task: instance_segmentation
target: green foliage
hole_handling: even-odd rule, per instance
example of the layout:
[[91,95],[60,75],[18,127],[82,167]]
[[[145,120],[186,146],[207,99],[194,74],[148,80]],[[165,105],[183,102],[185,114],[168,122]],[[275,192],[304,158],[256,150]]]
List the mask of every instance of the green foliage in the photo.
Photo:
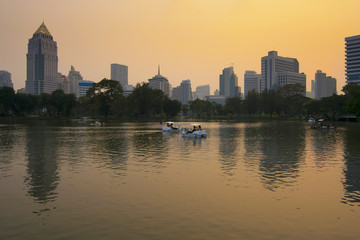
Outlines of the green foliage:
[[189,107],[193,114],[199,116],[210,116],[213,112],[213,105],[208,101],[201,100],[199,99],[194,100],[196,101],[191,101],[189,105]]
[[344,86],[343,91],[345,93],[346,97],[346,111],[349,113],[354,114],[358,117],[360,117],[360,85],[353,83]]
[[165,98],[164,105],[164,112],[167,116],[172,117],[176,116],[181,110],[182,103],[177,100],[172,100],[168,98]]
[[15,93],[13,89],[14,88],[6,87],[6,86],[0,88],[0,113],[5,114],[3,115],[8,116],[9,112],[13,107],[14,102],[15,98]]

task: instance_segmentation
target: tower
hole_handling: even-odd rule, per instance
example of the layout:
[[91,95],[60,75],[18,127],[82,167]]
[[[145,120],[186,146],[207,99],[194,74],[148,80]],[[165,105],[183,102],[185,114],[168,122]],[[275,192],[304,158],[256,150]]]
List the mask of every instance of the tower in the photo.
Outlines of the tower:
[[27,72],[26,89],[26,93],[37,95],[41,93],[50,93],[55,90],[56,90],[57,86],[58,61],[57,50],[57,43],[54,41],[52,36],[43,22],[33,35],[28,44],[27,63]]
[[347,83],[355,83],[360,84],[360,57],[359,59],[360,53],[360,35],[356,35],[358,36],[353,36],[345,38],[346,45],[345,43],[346,55],[345,61],[346,67],[346,77]]

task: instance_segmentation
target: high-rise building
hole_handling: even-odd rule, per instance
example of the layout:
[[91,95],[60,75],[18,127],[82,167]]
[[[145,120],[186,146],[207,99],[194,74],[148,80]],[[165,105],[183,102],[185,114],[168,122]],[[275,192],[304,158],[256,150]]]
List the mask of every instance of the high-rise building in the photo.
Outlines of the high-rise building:
[[210,94],[210,86],[209,84],[207,85],[202,85],[197,87],[196,90],[195,95],[195,99],[206,100],[206,96],[209,96]]
[[253,90],[254,90],[259,93],[260,92],[260,88],[261,74],[258,74],[254,71],[245,71],[244,76],[244,90],[245,98],[249,92]]
[[50,93],[57,88],[58,61],[57,50],[57,44],[43,22],[33,35],[28,44],[27,63],[27,68],[26,93],[37,95],[41,93]]
[[171,89],[168,79],[160,75],[160,65],[158,68],[158,74],[152,78],[148,80],[149,82],[149,86],[154,89],[159,89],[163,91],[167,96],[170,96],[170,87]]
[[360,84],[360,35],[355,35],[357,36],[353,36],[345,38],[346,51],[345,65],[346,63],[345,69],[346,67],[346,77],[347,83],[355,83]]
[[293,58],[284,57],[280,57],[276,51],[268,51],[268,56],[262,57],[261,62],[261,83],[260,90],[262,91],[265,89],[275,89],[284,85],[289,84],[295,83],[299,83],[306,86],[306,74],[299,74],[299,63],[297,59]]
[[219,83],[220,91],[220,95],[227,97],[225,98],[232,97],[236,97],[236,96],[240,97],[240,93],[238,85],[238,78],[236,74],[234,72],[233,67],[227,67],[229,68],[224,68],[222,73],[220,76]]
[[324,97],[327,97],[332,96],[332,95],[337,93],[336,88],[336,79],[331,77],[332,76],[326,76],[326,73],[324,73],[320,70],[317,70],[316,74],[315,72],[315,99],[319,100],[320,99]]
[[79,97],[86,96],[87,91],[91,88],[94,83],[95,82],[89,81],[79,81],[78,84],[78,92],[76,96]]
[[74,94],[78,97],[79,97],[79,82],[82,82],[83,80],[83,78],[79,71],[76,71],[74,67],[72,65],[67,78],[69,85],[69,91],[67,92]]
[[171,99],[181,101],[180,92],[180,86],[176,87],[175,86],[172,90],[172,94]]
[[7,71],[1,70],[0,73],[0,87],[4,87],[4,86],[13,88],[13,84],[11,78],[11,73],[10,73]]
[[189,80],[183,80],[180,85],[180,100],[182,104],[188,104],[188,102],[192,100],[192,94],[191,85],[191,81]]
[[111,63],[111,79],[120,82],[123,88],[124,89],[127,84],[128,86],[128,66],[124,65],[117,64],[113,63],[112,65]]

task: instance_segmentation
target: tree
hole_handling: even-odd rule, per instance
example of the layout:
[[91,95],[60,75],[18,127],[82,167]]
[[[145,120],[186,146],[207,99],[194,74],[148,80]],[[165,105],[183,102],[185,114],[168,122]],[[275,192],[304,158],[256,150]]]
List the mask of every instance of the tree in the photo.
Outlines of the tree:
[[5,86],[0,88],[0,111],[7,116],[8,116],[9,111],[13,108],[13,105],[15,97],[15,93],[13,88],[7,87]]
[[114,103],[122,100],[123,99],[122,92],[123,92],[121,84],[118,82],[113,80],[109,80],[105,78],[98,83],[94,83],[92,87],[88,90],[86,96],[91,99],[90,100],[91,102],[98,111],[98,114],[106,116],[108,116],[111,107]]
[[235,97],[231,98],[227,98],[226,101],[224,108],[227,113],[234,114],[240,114],[242,111],[242,100],[238,97]]
[[348,113],[354,114],[358,117],[360,117],[360,85],[359,85],[355,83],[350,83],[343,87],[343,92],[345,93],[346,103],[346,109]]
[[22,93],[17,93],[15,96],[14,103],[14,107],[17,114],[17,115],[22,116],[25,114],[27,114],[34,113],[38,106],[38,102],[39,98],[37,95],[26,94]]
[[164,112],[167,116],[172,117],[176,116],[181,110],[181,105],[183,104],[177,100],[172,100],[168,98],[165,98],[164,107]]
[[254,90],[250,90],[252,91],[249,91],[244,101],[244,106],[248,114],[252,115],[258,112],[260,100],[260,95]]
[[293,116],[299,116],[303,112],[305,104],[306,104],[309,99],[305,97],[305,91],[306,93],[305,86],[304,86],[300,84],[288,84],[279,88],[279,93],[282,99],[281,103],[281,108],[284,113],[289,114]]

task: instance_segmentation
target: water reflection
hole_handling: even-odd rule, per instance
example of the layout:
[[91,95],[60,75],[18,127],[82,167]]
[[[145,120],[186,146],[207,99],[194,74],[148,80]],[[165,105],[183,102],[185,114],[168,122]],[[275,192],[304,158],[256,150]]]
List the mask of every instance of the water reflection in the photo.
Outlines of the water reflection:
[[12,157],[8,157],[12,154],[14,146],[14,145],[17,140],[16,132],[13,126],[4,125],[0,125],[0,177],[10,177],[10,171],[12,163]]
[[346,191],[344,196],[342,202],[352,205],[355,204],[360,206],[360,136],[360,127],[356,125],[351,127],[346,130],[345,137],[345,163],[344,174],[345,180],[343,183],[345,191]]
[[222,125],[224,126],[220,126],[219,133],[219,148],[221,168],[226,175],[232,176],[233,174],[233,170],[236,169],[239,159],[238,152],[238,148],[240,148],[239,140],[239,136],[242,128],[237,125],[232,126]]
[[299,175],[299,165],[303,158],[305,146],[305,130],[304,126],[298,123],[290,123],[282,124],[282,122],[263,124],[260,130],[260,137],[261,141],[260,146],[263,156],[260,160],[259,167],[259,174],[261,174],[261,179],[266,189],[273,191],[280,187],[289,186],[293,186],[296,181],[296,179]]
[[44,129],[40,127],[32,127],[27,129],[26,136],[27,166],[27,173],[25,180],[29,189],[28,191],[29,195],[33,197],[35,202],[44,203],[51,202],[55,200],[57,196],[56,188],[57,188],[59,181],[59,174],[58,170],[59,164],[57,159],[59,154],[57,151],[58,147],[57,132],[50,129]]

